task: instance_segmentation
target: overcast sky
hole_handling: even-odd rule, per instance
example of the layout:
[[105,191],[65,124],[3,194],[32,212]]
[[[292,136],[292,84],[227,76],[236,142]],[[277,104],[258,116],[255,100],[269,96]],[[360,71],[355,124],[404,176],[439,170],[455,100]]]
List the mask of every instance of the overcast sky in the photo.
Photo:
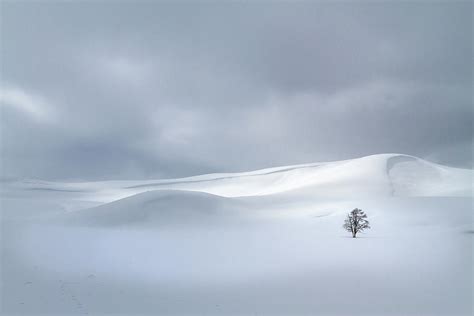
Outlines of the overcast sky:
[[72,180],[162,178],[223,171],[241,171],[273,166],[353,158],[376,153],[396,152],[410,154],[452,166],[472,167],[472,5],[469,1],[421,2],[281,2],[186,3],[144,2],[9,2],[1,1],[1,124],[3,176]]

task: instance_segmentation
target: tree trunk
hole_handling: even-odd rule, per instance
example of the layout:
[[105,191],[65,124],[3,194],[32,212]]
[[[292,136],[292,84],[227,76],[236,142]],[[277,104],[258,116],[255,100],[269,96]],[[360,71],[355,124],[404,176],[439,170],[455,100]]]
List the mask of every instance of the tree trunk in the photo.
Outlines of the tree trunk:
[[356,232],[353,232],[352,235],[353,238],[356,238]]

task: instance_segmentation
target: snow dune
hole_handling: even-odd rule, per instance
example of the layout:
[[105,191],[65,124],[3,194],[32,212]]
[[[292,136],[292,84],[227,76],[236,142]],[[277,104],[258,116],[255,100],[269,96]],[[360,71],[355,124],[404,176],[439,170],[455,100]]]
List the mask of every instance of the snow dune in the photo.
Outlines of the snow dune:
[[[264,169],[250,172],[211,174],[178,179],[137,181],[114,181],[66,183],[39,181],[25,181],[11,183],[3,188],[4,204],[13,206],[17,214],[7,213],[6,217],[19,217],[19,209],[44,208],[44,213],[60,214],[62,210],[70,214],[67,222],[85,225],[101,225],[110,226],[133,225],[139,223],[148,225],[188,223],[201,224],[208,222],[251,217],[272,217],[302,215],[322,216],[332,214],[334,210],[314,208],[316,202],[320,204],[322,199],[348,199],[400,197],[469,197],[472,193],[472,170],[452,168],[429,162],[412,156],[397,154],[379,154],[356,159],[332,162],[307,164]],[[25,217],[32,216],[31,211],[27,211]],[[29,196],[23,200],[14,197]],[[36,197],[35,202],[31,202],[31,197]]]
[[214,224],[225,222],[239,221],[242,216],[241,212],[244,207],[242,203],[234,199],[226,198],[206,193],[198,192],[167,190],[156,190],[142,193],[89,209],[69,213],[62,217],[63,223],[74,224],[91,227],[96,226],[133,226],[137,224],[155,227],[159,225],[187,226],[201,224]]
[[[2,233],[3,313],[20,315],[283,315],[472,315],[472,170],[451,168],[406,155],[384,154],[342,161],[281,167],[241,173],[214,174],[165,180],[65,183],[31,180],[3,182],[1,188]],[[355,239],[341,229],[346,213],[355,207],[362,208],[368,215],[373,229]]]
[[105,202],[109,202],[132,195],[153,190],[174,190],[197,191],[225,197],[254,196],[268,195],[300,190],[323,197],[392,196],[471,196],[472,190],[473,170],[453,168],[429,162],[416,157],[398,154],[380,154],[355,159],[323,163],[316,163],[264,169],[250,172],[210,174],[178,179],[134,181],[113,181],[66,183],[28,180],[12,183],[9,189],[27,190],[70,195]]

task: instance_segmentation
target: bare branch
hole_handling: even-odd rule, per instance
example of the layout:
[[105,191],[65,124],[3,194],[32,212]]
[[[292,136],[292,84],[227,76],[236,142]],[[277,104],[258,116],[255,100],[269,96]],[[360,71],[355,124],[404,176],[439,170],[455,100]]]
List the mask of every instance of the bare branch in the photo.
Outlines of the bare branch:
[[364,213],[361,209],[355,208],[347,215],[347,217],[344,222],[343,227],[343,228],[349,232],[351,232],[353,237],[355,238],[357,233],[362,231],[366,229],[370,229],[371,228],[369,222],[366,218],[367,218],[367,214]]

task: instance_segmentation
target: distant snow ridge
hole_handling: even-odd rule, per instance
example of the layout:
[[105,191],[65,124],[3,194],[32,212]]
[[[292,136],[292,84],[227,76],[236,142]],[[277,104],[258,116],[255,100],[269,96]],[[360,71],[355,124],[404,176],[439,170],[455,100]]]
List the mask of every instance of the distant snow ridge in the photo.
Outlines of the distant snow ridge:
[[447,197],[472,196],[473,170],[452,168],[429,162],[413,156],[394,154],[379,154],[356,159],[273,168],[241,173],[213,174],[177,179],[146,181],[115,181],[72,183],[64,183],[37,181],[17,182],[4,187],[3,195],[28,196],[34,195],[51,204],[55,203],[68,212],[66,222],[89,225],[110,226],[132,225],[136,223],[148,223],[155,225],[163,223],[180,225],[191,222],[204,224],[209,221],[237,221],[244,218],[274,215],[280,210],[285,209],[285,216],[291,212],[300,214],[315,213],[314,204],[323,199],[368,199],[390,197]]
[[[40,181],[24,181],[2,185],[3,194],[16,194],[20,191],[43,196],[58,197],[65,201],[77,201],[100,204],[107,203],[152,190],[173,190],[201,192],[224,197],[236,197],[265,196],[279,194],[296,194],[320,197],[355,198],[359,197],[418,196],[472,196],[473,170],[453,168],[429,162],[416,157],[398,154],[380,154],[355,159],[323,163],[315,163],[264,169],[250,172],[211,174],[178,179],[135,181],[113,181],[70,183],[64,183]],[[67,205],[67,210],[75,207]]]
[[379,154],[356,159],[324,163],[317,163],[265,169],[251,172],[228,174],[213,174],[181,179],[154,181],[131,186],[127,188],[132,190],[173,189],[199,191],[227,197],[268,195],[293,191],[301,191],[323,197],[394,196],[465,196],[471,195],[472,170],[452,168],[429,162],[412,156],[396,154]]

